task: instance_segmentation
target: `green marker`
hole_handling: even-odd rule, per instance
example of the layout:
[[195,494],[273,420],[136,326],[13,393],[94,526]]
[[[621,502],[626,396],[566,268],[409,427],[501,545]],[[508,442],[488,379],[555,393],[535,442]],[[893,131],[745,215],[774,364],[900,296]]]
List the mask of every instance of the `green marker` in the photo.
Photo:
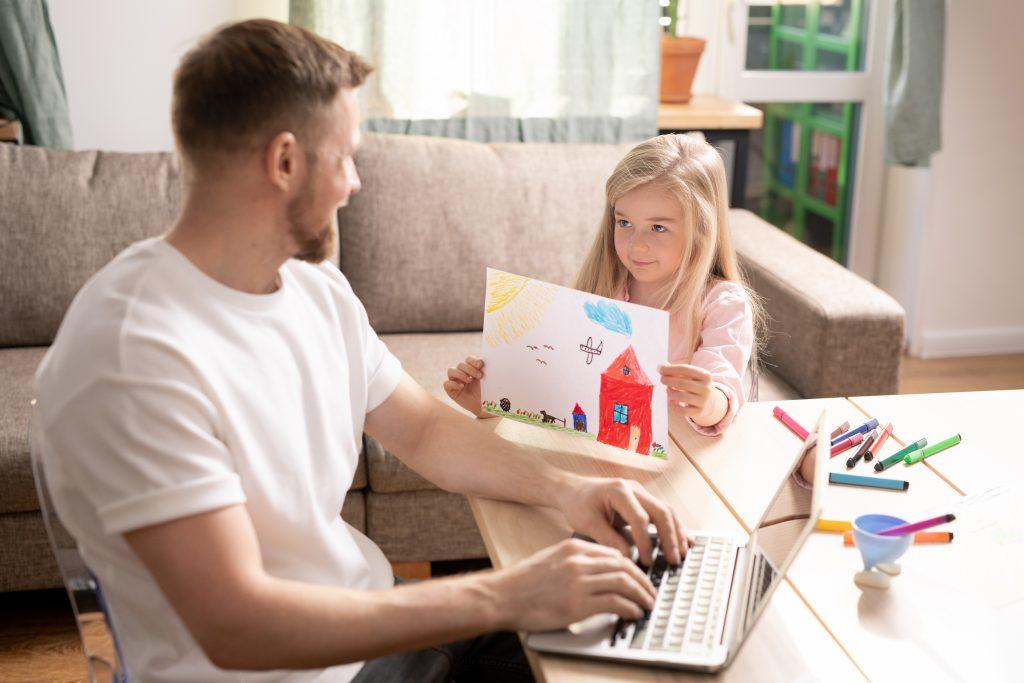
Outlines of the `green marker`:
[[901,460],[907,455],[917,450],[926,446],[928,442],[926,438],[922,438],[917,441],[907,446],[891,456],[883,460],[875,462],[874,470],[880,472],[890,467]]
[[927,447],[908,455],[904,457],[904,462],[908,464],[913,464],[922,460],[936,453],[940,452],[960,443],[961,441],[961,435],[957,434],[938,443]]

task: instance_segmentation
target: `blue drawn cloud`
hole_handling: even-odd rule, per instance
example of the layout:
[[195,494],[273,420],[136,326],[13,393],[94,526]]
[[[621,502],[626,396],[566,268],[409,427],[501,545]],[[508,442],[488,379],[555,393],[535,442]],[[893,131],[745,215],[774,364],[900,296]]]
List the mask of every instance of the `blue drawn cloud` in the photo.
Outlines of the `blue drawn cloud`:
[[631,337],[632,330],[631,321],[627,314],[615,304],[605,301],[585,302],[584,308],[588,318],[594,322],[611,331]]

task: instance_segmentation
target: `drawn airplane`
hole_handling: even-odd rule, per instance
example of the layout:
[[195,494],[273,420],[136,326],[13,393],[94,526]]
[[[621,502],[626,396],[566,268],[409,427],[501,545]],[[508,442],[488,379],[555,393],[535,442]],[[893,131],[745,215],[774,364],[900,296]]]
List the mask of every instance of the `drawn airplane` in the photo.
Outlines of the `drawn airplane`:
[[597,347],[594,347],[592,337],[588,337],[586,343],[580,345],[580,350],[587,355],[586,363],[591,365],[594,355],[601,355],[603,351],[603,341],[601,341]]

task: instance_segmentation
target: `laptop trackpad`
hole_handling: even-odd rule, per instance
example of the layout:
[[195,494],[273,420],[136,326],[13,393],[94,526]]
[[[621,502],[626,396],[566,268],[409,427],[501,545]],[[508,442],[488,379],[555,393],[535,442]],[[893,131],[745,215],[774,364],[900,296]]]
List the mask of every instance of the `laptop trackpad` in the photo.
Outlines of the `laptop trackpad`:
[[618,616],[611,613],[600,613],[569,625],[568,629],[573,635],[585,640],[599,640],[610,636],[610,629],[615,625],[618,620]]

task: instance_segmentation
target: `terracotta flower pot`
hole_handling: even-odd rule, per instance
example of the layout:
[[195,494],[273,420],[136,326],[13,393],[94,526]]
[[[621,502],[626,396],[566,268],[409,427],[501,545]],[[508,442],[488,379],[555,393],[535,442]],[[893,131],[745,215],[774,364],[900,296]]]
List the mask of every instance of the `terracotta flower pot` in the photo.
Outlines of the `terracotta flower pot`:
[[661,65],[660,98],[662,102],[675,103],[684,103],[690,101],[692,84],[706,40],[693,37],[671,37],[663,34],[661,45]]

